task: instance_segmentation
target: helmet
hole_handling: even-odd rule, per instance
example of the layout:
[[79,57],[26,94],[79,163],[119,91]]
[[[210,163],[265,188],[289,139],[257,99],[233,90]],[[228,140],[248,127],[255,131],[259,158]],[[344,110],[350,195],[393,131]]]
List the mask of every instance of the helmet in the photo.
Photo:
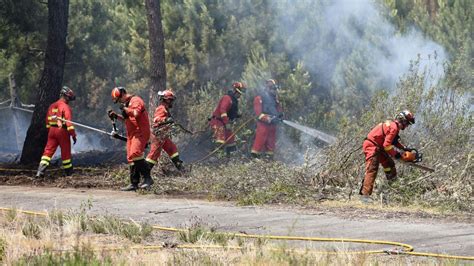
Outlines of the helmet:
[[112,98],[115,104],[116,103],[117,103],[120,98],[125,94],[126,94],[126,91],[124,87],[114,87],[111,93]]
[[72,89],[64,85],[60,91],[60,97],[65,97],[68,101],[72,101],[75,100],[75,95]]
[[399,120],[399,121],[408,125],[409,124],[415,124],[415,118],[413,114],[408,110],[404,110],[397,114],[395,118],[395,119]]
[[162,100],[174,100],[176,99],[175,95],[172,91],[171,89],[168,89],[164,91],[159,91],[158,94],[159,99]]
[[237,92],[241,94],[245,93],[246,89],[245,85],[241,82],[235,82],[232,84],[232,88]]
[[277,90],[278,88],[278,86],[275,80],[273,79],[269,79],[267,80],[266,81],[266,86],[267,88]]

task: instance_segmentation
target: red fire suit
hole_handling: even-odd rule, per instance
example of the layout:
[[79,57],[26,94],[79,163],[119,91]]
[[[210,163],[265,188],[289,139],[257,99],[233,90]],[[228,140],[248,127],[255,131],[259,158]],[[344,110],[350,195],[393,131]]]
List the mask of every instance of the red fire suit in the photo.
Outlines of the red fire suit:
[[171,159],[178,157],[179,155],[178,149],[171,139],[171,125],[167,124],[163,124],[171,115],[164,103],[161,103],[156,109],[154,114],[153,121],[153,129],[154,133],[152,135],[151,148],[147,156],[146,161],[152,164],[156,164],[161,154],[161,151],[164,150],[168,154]]
[[126,105],[127,109],[126,114],[128,116],[125,120],[126,129],[127,133],[127,161],[131,164],[135,161],[139,160],[144,159],[144,152],[146,145],[150,138],[150,126],[148,118],[148,114],[145,107],[144,101],[140,97],[133,95],[129,101]]
[[257,155],[264,153],[271,156],[273,155],[275,149],[276,139],[276,133],[277,127],[275,124],[271,124],[272,117],[279,117],[282,113],[282,108],[278,99],[276,96],[269,93],[263,93],[254,98],[254,111],[257,117],[257,125],[254,142],[252,148],[251,153]]
[[366,163],[366,168],[365,175],[360,192],[361,195],[371,195],[378,170],[379,163],[382,164],[384,172],[385,172],[387,179],[391,180],[395,179],[397,175],[394,160],[390,157],[394,157],[400,152],[396,149],[405,149],[405,146],[399,142],[399,133],[401,126],[397,120],[391,121],[388,120],[383,123],[381,123],[374,127],[369,133],[363,143],[363,151],[365,155]]
[[68,120],[72,120],[72,113],[70,108],[64,99],[60,99],[49,106],[46,117],[46,126],[48,129],[48,140],[42,156],[40,164],[48,166],[59,144],[60,145],[62,164],[64,169],[72,168],[71,151],[71,144],[70,137],[76,138],[74,126],[69,122],[63,122],[60,120],[53,119],[54,116]]
[[216,108],[212,114],[212,117],[209,124],[213,132],[213,138],[216,143],[221,144],[226,143],[226,148],[232,148],[236,145],[235,141],[235,137],[232,130],[225,125],[227,125],[238,117],[238,100],[231,92],[221,98]]

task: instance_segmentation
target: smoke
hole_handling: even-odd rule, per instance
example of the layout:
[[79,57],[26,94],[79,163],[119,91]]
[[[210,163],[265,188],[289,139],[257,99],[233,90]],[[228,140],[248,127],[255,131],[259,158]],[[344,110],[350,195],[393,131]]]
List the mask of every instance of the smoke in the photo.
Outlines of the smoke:
[[[312,76],[317,78],[321,85],[331,88],[336,87],[343,88],[348,85],[347,74],[355,71],[370,74],[371,81],[361,81],[371,90],[383,88],[393,88],[401,76],[409,70],[411,61],[420,59],[420,68],[426,68],[439,79],[443,76],[444,71],[441,64],[433,64],[434,57],[443,63],[446,59],[446,55],[442,46],[430,40],[426,39],[420,31],[413,27],[403,34],[399,33],[395,27],[384,15],[383,6],[376,6],[374,2],[370,0],[347,1],[343,0],[326,1],[276,1],[274,8],[278,14],[277,27],[279,34],[285,37],[284,48],[291,54],[294,59],[301,60]],[[361,82],[357,81],[359,87]]]
[[[345,0],[317,1],[307,1],[275,1],[273,7],[277,17],[275,29],[284,41],[279,48],[289,54],[292,61],[301,61],[316,82],[317,86],[321,86],[331,91],[331,93],[351,87],[364,94],[356,97],[365,97],[376,90],[383,89],[393,89],[404,74],[408,73],[413,62],[419,60],[419,68],[428,72],[431,82],[437,83],[444,75],[443,65],[438,63],[448,59],[442,46],[424,37],[423,33],[413,26],[401,34],[390,21],[386,11],[382,5],[370,0],[349,1]],[[300,143],[292,143],[290,137],[284,136],[286,132],[281,128],[279,132],[279,143],[286,147],[283,152],[288,152],[292,155],[283,155],[294,157],[298,163],[302,163],[306,160],[305,156],[317,156],[319,149],[315,143],[314,138],[301,134]]]

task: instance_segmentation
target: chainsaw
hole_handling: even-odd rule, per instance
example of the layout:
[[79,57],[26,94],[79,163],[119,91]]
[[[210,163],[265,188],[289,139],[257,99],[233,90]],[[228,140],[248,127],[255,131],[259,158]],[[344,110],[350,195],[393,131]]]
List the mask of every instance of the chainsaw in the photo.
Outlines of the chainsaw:
[[423,161],[423,154],[417,151],[419,150],[415,149],[406,149],[401,155],[400,161],[410,166],[416,167],[423,170],[431,172],[434,172],[435,170],[426,166],[424,166],[417,163],[419,163]]

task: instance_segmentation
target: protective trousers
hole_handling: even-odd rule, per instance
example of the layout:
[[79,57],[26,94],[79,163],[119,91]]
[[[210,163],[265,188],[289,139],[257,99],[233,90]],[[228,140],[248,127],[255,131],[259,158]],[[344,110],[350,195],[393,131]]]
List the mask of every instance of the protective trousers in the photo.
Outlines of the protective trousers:
[[160,157],[161,155],[162,150],[164,150],[169,156],[172,159],[179,156],[179,153],[177,148],[170,138],[161,139],[156,137],[157,136],[152,135],[152,138],[151,147],[146,159],[147,162],[152,164],[155,165]]
[[251,153],[257,155],[264,153],[273,156],[275,148],[276,142],[276,136],[277,126],[272,124],[264,123],[266,122],[257,121],[257,125],[254,142],[252,148]]
[[372,194],[375,181],[378,172],[379,162],[383,167],[387,180],[394,180],[397,174],[394,161],[389,155],[384,152],[379,150],[376,146],[368,141],[364,141],[363,148],[364,153],[366,157],[366,166],[364,179],[359,194],[364,195],[370,195]]
[[146,145],[149,139],[138,132],[134,133],[136,134],[130,135],[128,136],[127,141],[127,160],[130,164],[135,161],[139,160],[144,159],[144,152]]
[[216,119],[211,120],[211,128],[213,132],[213,139],[216,144],[220,145],[226,143],[225,146],[227,152],[231,152],[236,150],[235,135],[234,135],[232,130],[225,127],[223,122]]
[[51,160],[58,146],[60,147],[61,151],[62,166],[66,170],[66,174],[69,174],[71,171],[67,169],[72,169],[73,165],[72,166],[71,153],[71,145],[70,136],[68,132],[65,128],[50,127],[48,131],[48,139],[43,154],[40,164],[42,165],[49,166]]

